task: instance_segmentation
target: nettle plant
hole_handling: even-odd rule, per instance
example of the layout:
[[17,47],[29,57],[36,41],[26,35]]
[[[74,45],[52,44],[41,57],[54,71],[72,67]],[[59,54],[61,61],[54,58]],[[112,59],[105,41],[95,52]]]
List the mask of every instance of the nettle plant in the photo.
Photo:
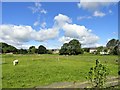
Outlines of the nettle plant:
[[90,71],[88,73],[87,80],[88,78],[90,82],[94,88],[103,88],[107,79],[107,77],[109,74],[107,67],[101,64],[100,64],[99,60],[96,60],[96,65],[94,67],[90,68]]

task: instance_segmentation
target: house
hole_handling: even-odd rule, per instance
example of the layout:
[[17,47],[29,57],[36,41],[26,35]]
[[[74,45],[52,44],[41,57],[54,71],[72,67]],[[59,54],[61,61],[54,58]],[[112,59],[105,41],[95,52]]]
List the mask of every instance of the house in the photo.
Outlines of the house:
[[58,54],[59,53],[59,49],[53,49],[51,50],[53,54]]
[[93,53],[97,51],[97,48],[90,48],[89,51],[89,53]]
[[14,53],[11,52],[9,53],[5,53],[8,55],[12,55]]

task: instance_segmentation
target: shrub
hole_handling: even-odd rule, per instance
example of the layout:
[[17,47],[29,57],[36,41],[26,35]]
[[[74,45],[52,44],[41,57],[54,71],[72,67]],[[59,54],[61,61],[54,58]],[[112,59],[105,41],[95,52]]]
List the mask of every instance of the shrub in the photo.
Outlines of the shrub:
[[87,80],[88,78],[94,88],[103,88],[107,78],[108,73],[109,75],[108,70],[104,65],[100,64],[99,60],[96,60],[96,66],[89,69],[91,70],[88,72]]

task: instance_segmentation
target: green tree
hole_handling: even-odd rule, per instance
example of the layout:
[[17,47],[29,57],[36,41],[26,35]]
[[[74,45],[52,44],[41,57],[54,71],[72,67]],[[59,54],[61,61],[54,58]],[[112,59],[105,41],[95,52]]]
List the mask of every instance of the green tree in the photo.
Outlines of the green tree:
[[0,46],[2,46],[2,53],[10,53],[11,52],[16,53],[17,52],[17,48],[14,47],[14,46],[6,44],[7,43],[0,43]]
[[64,43],[59,52],[60,52],[60,56],[61,55],[65,54],[63,55],[69,55],[70,50],[69,52],[70,48],[68,43]]
[[97,48],[97,51],[101,52],[102,51],[104,47],[102,46],[101,46]]
[[43,45],[40,45],[38,48],[38,54],[46,54],[47,52],[46,46],[45,48]]
[[85,52],[89,52],[90,48],[85,48],[83,49]]
[[111,54],[118,55],[120,55],[120,46],[116,45],[118,46],[116,46],[111,50]]
[[110,39],[106,45],[107,48],[113,48],[117,45],[119,44],[119,40],[113,39],[111,39],[111,41]]
[[103,49],[105,53],[106,52],[109,50],[106,48]]
[[47,54],[52,54],[52,50],[47,50]]
[[82,48],[81,50],[81,45],[79,41],[75,39],[72,40],[68,43],[63,44],[63,45],[60,50],[60,54],[63,55],[76,55],[84,53],[83,52]]
[[120,51],[120,41],[115,39],[112,39],[109,41],[108,42],[106,45],[106,47],[110,50],[110,54],[119,55]]
[[35,54],[36,50],[35,46],[31,46],[30,48],[29,46],[28,52],[31,54]]
[[27,54],[28,53],[26,49],[19,49],[18,52],[18,54]]

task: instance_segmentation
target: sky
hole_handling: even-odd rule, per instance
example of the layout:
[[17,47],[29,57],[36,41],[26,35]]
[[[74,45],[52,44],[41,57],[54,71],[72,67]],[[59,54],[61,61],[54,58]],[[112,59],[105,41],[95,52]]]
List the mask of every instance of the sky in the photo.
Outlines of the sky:
[[49,49],[53,49],[60,48],[63,44],[64,43],[68,43],[70,40],[75,39],[79,40],[79,41],[82,45],[82,47],[92,47],[105,46],[108,41],[113,38],[117,39],[118,37],[118,4],[114,2],[63,2],[3,2],[2,5],[2,23],[0,26],[0,42],[4,42],[14,46],[17,48],[22,48],[27,49],[31,46],[36,46],[36,48],[40,45],[44,45],[45,47]]

